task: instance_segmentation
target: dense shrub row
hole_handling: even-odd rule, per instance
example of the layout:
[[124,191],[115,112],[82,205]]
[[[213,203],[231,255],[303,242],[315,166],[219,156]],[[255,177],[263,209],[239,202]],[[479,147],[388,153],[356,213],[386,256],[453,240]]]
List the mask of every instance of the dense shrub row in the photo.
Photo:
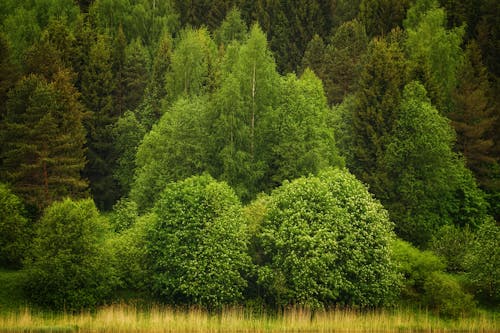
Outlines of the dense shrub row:
[[[299,305],[315,309],[334,305],[367,307],[394,304],[402,300],[430,307],[443,315],[456,316],[473,309],[476,302],[467,290],[476,294],[477,299],[494,302],[499,299],[498,248],[499,238],[498,225],[485,223],[466,245],[460,270],[444,256],[440,258],[430,251],[421,251],[395,238],[387,213],[358,180],[344,169],[330,169],[313,176],[299,178],[276,189],[268,196],[262,196],[243,208],[235,193],[226,183],[216,181],[207,174],[168,184],[156,200],[151,211],[139,216],[136,204],[123,199],[107,219],[100,214],[91,200],[65,200],[49,206],[34,227],[34,239],[29,247],[15,228],[27,228],[27,223],[16,197],[4,186],[0,187],[1,220],[3,249],[29,248],[21,254],[15,251],[2,251],[2,264],[23,261],[26,279],[23,283],[26,294],[33,303],[52,308],[74,310],[93,306],[115,299],[120,290],[171,305],[195,305],[213,309],[230,304],[260,304],[272,307]],[[439,237],[446,241],[449,230],[444,230]]]

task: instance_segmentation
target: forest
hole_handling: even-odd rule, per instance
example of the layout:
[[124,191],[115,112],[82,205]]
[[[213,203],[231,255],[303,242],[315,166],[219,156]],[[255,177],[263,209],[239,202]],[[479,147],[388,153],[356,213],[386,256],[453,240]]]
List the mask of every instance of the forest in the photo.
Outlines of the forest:
[[16,297],[0,290],[0,312],[20,303],[49,310],[80,311],[120,301],[155,303],[176,307],[198,306],[213,312],[232,305],[271,311],[296,306],[314,310],[333,308],[376,309],[400,306],[423,308],[446,318],[474,315],[478,311],[499,312],[500,297],[500,80],[500,2],[495,0],[252,0],[1,0],[0,15],[0,281],[13,283]]

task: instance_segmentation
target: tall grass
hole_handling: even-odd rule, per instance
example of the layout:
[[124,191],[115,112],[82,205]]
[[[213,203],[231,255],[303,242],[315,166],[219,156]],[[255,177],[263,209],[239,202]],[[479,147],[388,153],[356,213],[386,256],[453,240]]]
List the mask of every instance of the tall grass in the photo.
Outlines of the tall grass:
[[290,309],[279,315],[252,314],[241,308],[227,309],[218,314],[210,314],[203,310],[194,308],[186,311],[162,307],[153,307],[147,310],[124,304],[119,304],[101,308],[95,312],[82,312],[78,314],[35,312],[27,308],[16,311],[11,311],[0,314],[0,331],[44,332],[330,332],[334,331],[349,332],[399,332],[403,331],[450,332],[500,332],[499,320],[494,313],[485,313],[453,320],[441,319],[426,312],[401,309],[363,312],[343,309],[318,312],[313,315],[309,311],[302,309]]

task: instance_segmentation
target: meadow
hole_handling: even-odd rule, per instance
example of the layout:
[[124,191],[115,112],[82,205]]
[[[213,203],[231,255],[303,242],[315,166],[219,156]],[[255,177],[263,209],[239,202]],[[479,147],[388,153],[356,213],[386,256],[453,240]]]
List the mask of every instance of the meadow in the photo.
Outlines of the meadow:
[[200,309],[178,310],[166,307],[156,306],[145,309],[132,305],[122,304],[115,304],[100,308],[93,312],[86,311],[73,314],[42,311],[38,312],[27,307],[17,310],[10,310],[0,313],[0,331],[13,332],[209,332],[499,332],[500,326],[498,314],[490,312],[481,312],[473,316],[454,319],[445,319],[424,310],[398,309],[363,311],[348,309],[335,309],[317,312],[313,316],[310,311],[298,308],[289,309],[278,315],[250,312],[242,308],[228,308],[217,314],[212,314]]

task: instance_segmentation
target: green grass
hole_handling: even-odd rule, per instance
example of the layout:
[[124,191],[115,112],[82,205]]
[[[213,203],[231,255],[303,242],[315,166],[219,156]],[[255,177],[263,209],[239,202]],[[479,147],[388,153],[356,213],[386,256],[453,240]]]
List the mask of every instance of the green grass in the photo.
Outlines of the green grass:
[[45,332],[334,332],[484,332],[499,332],[500,328],[497,314],[489,312],[452,320],[441,319],[432,315],[427,312],[401,309],[363,312],[343,309],[320,312],[312,316],[309,311],[302,309],[291,309],[278,316],[252,314],[241,308],[230,308],[215,316],[199,309],[177,310],[165,307],[153,307],[147,310],[124,304],[116,304],[101,308],[94,312],[83,312],[76,314],[41,312],[32,311],[27,308],[21,310],[4,312],[0,317],[0,331]]

